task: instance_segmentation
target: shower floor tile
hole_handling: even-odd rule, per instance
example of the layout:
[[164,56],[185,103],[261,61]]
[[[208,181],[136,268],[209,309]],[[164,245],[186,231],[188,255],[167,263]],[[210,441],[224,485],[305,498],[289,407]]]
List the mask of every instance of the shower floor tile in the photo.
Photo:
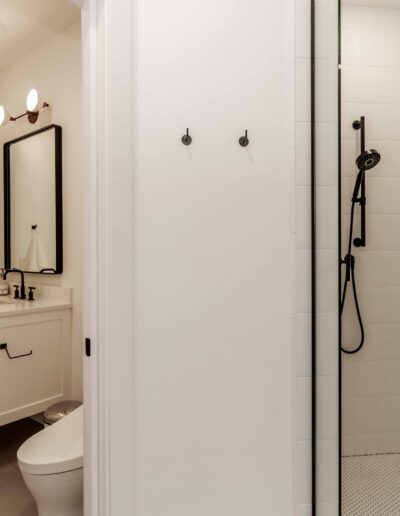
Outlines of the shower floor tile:
[[342,458],[342,492],[343,516],[400,516],[400,454],[353,456]]

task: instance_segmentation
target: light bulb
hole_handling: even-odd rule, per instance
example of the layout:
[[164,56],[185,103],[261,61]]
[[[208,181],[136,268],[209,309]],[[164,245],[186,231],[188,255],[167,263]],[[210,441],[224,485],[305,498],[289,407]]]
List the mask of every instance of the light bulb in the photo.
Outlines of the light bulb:
[[34,112],[39,110],[41,106],[40,105],[40,100],[39,93],[37,89],[31,89],[28,93],[26,101],[26,106],[28,111],[30,112]]
[[0,105],[0,126],[4,126],[10,121],[10,117],[7,111],[4,107]]

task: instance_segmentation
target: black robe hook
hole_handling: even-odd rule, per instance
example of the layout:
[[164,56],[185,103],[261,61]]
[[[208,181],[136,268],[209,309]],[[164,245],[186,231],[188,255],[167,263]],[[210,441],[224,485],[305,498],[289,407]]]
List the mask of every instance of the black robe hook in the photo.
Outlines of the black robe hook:
[[189,134],[189,128],[186,129],[186,133],[182,138],[182,143],[185,145],[190,145],[192,142],[192,138]]
[[240,146],[245,147],[249,145],[248,133],[247,129],[245,132],[245,136],[242,136],[239,140],[239,142]]

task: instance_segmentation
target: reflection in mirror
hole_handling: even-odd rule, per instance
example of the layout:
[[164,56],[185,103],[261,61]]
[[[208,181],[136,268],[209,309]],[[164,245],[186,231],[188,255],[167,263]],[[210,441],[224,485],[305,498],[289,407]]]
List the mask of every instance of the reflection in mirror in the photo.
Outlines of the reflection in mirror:
[[22,137],[5,144],[4,181],[5,209],[5,268],[17,268],[27,272],[62,273],[62,181],[61,158],[61,127],[53,125]]

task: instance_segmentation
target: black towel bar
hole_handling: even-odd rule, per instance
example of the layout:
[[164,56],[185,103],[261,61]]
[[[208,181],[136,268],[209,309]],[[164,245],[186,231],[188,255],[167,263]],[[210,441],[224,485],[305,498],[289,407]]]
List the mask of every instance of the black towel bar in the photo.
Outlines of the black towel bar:
[[0,345],[0,350],[5,350],[9,359],[11,360],[20,358],[32,355],[33,353],[32,349],[29,353],[18,355],[12,356],[9,354],[8,347],[7,343],[3,343],[1,344]]

